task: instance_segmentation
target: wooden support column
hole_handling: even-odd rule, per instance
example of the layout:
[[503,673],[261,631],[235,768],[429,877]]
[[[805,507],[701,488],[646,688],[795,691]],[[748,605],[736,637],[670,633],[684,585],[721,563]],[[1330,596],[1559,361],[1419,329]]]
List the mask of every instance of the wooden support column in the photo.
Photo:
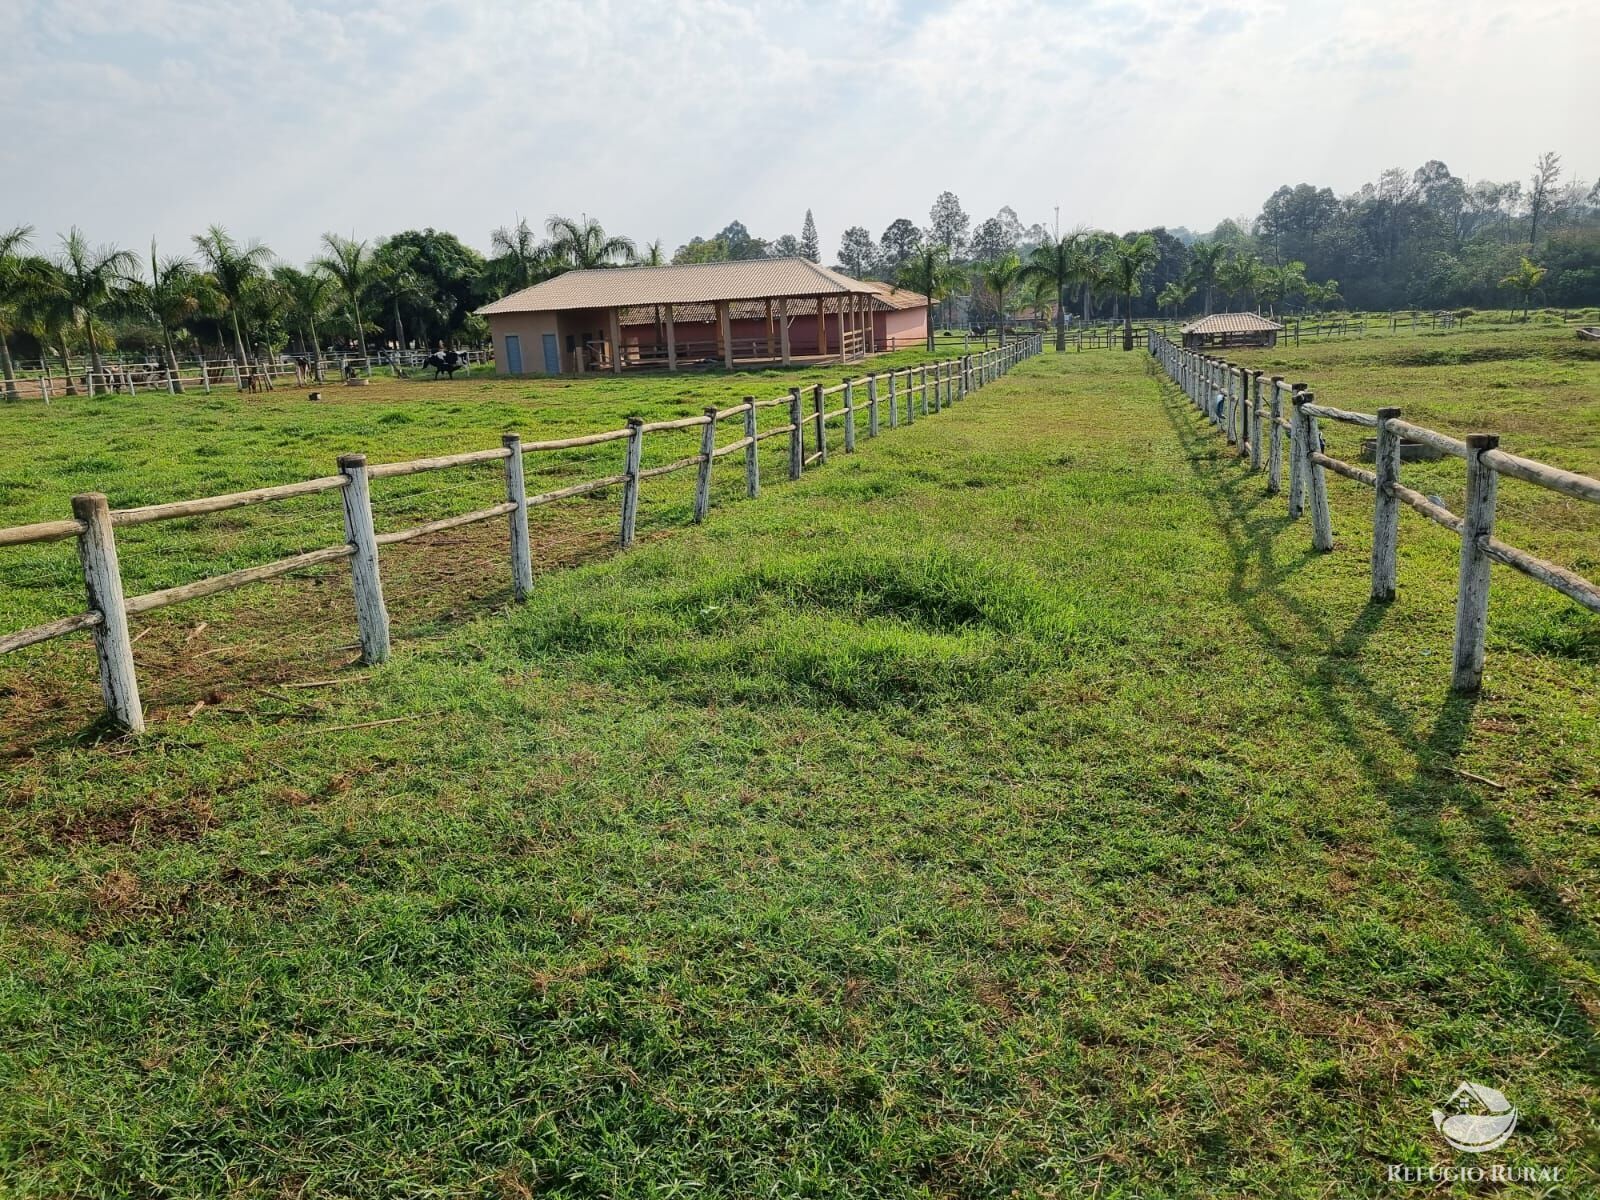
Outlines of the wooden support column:
[[1275,495],[1280,491],[1282,470],[1282,449],[1283,431],[1280,422],[1282,416],[1281,389],[1283,377],[1274,375],[1270,379],[1270,394],[1267,415],[1269,426],[1268,477],[1267,492]]
[[1400,502],[1394,493],[1400,474],[1400,435],[1388,428],[1388,421],[1401,418],[1402,410],[1396,407],[1386,407],[1377,410],[1377,440],[1375,454],[1375,481],[1374,533],[1371,557],[1371,600],[1382,603],[1393,600],[1396,593],[1396,564]]
[[1291,410],[1290,426],[1288,514],[1291,519],[1297,519],[1303,514],[1305,502],[1305,478],[1301,461],[1301,448],[1303,436],[1298,413],[1299,398],[1308,386],[1303,383],[1292,385],[1290,400],[1295,407]]
[[759,495],[759,444],[757,440],[757,412],[754,395],[744,397],[746,408],[744,415],[744,431],[747,442],[745,453],[747,496],[753,499]]
[[1492,564],[1482,545],[1494,534],[1498,474],[1481,460],[1486,451],[1497,448],[1499,438],[1494,435],[1474,434],[1465,438],[1468,447],[1466,500],[1463,516],[1453,657],[1452,687],[1456,692],[1471,693],[1480,690],[1485,652],[1485,638]]
[[732,370],[734,366],[734,350],[731,333],[731,322],[729,304],[726,300],[718,303],[720,336],[722,344],[724,363],[727,369]]
[[781,359],[782,365],[786,367],[791,365],[791,348],[787,302],[786,298],[780,298],[778,304],[778,315]]
[[518,433],[505,433],[502,438],[502,445],[508,452],[505,467],[507,501],[517,506],[508,515],[510,539],[512,575],[514,595],[517,602],[525,601],[533,586],[531,551],[523,458]]
[[825,298],[818,295],[816,303],[816,316],[818,336],[817,352],[819,356],[826,357],[828,350],[825,304]]
[[78,550],[86,586],[88,609],[101,615],[93,631],[103,701],[111,716],[130,733],[142,733],[144,725],[114,534],[107,497],[97,492],[72,497],[73,516],[85,526],[78,538]]
[[674,306],[670,304],[665,306],[665,324],[667,343],[667,350],[669,371],[675,372],[677,368],[677,359],[674,316]]
[[804,467],[804,423],[800,388],[796,386],[790,388],[790,430],[789,475],[791,480],[796,480],[801,477]]
[[697,523],[703,522],[709,511],[710,503],[710,488],[714,458],[718,408],[709,406],[704,409],[706,424],[702,427],[702,432],[693,515],[693,520]]
[[626,549],[633,543],[635,535],[642,455],[643,422],[641,418],[631,417],[627,421],[629,432],[626,449],[619,545]]
[[770,361],[774,356],[774,317],[772,300],[769,296],[765,302],[766,328],[766,358]]
[[847,337],[846,312],[850,298],[848,294],[840,295],[838,313],[839,349],[839,361],[843,363],[847,361],[848,344]]
[[369,664],[381,663],[388,658],[390,647],[389,624],[379,570],[379,557],[370,502],[365,454],[349,454],[338,458],[338,467],[347,480],[343,490],[343,505],[346,540],[352,547],[351,572],[363,661]]
[[1305,410],[1305,404],[1314,403],[1314,394],[1306,390],[1294,398],[1299,421],[1297,431],[1299,435],[1296,456],[1300,461],[1312,520],[1313,548],[1320,552],[1332,551],[1334,543],[1326,485],[1326,470],[1312,460],[1312,455],[1321,451],[1321,440],[1315,416]]
[[611,365],[612,373],[618,375],[622,373],[622,365],[623,355],[621,337],[620,308],[612,307],[609,311],[609,333],[611,344]]

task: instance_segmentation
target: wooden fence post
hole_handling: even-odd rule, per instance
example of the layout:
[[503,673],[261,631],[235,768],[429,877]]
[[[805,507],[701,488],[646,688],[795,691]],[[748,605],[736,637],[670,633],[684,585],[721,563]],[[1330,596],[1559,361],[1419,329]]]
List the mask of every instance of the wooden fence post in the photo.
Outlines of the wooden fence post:
[[1307,385],[1302,383],[1292,385],[1290,398],[1292,405],[1290,423],[1288,516],[1292,519],[1297,519],[1304,513],[1305,499],[1305,480],[1301,462],[1301,450],[1305,435],[1300,422],[1299,403]]
[[524,467],[519,434],[507,433],[502,436],[502,444],[510,452],[505,462],[505,476],[507,500],[517,506],[509,515],[511,560],[514,594],[517,601],[525,601],[532,589],[532,564]]
[[1485,654],[1485,641],[1490,582],[1491,561],[1482,547],[1494,531],[1498,474],[1481,460],[1484,452],[1497,448],[1499,440],[1496,435],[1476,434],[1467,436],[1467,488],[1462,527],[1453,659],[1452,689],[1465,694],[1480,690]]
[[757,413],[755,396],[745,396],[744,433],[748,443],[745,449],[745,458],[747,497],[752,499],[758,497],[760,489],[759,468],[759,444],[757,440]]
[[804,467],[804,425],[800,390],[798,386],[790,388],[790,451],[789,476],[792,481],[801,478]]
[[927,383],[927,369],[926,364],[918,367],[920,415],[925,416],[929,415],[929,401]]
[[879,433],[879,419],[877,377],[875,371],[868,374],[868,438],[876,438]]
[[888,427],[893,429],[898,427],[898,401],[896,385],[897,371],[891,369],[888,375],[888,393],[887,397],[888,415]]
[[925,374],[925,386],[931,388],[931,402],[932,412],[936,414],[941,411],[940,378],[940,364],[936,362],[932,367],[932,381],[928,381]]
[[846,453],[853,453],[855,449],[855,416],[854,407],[853,382],[847,378],[844,382],[844,449]]
[[338,459],[339,470],[347,478],[342,493],[346,540],[352,548],[351,575],[363,661],[369,664],[381,663],[388,658],[390,647],[389,623],[382,589],[378,550],[372,513],[365,454],[347,454]]
[[101,620],[92,628],[104,704],[113,718],[131,733],[142,733],[144,725],[114,534],[107,497],[99,492],[76,495],[72,500],[73,516],[86,527],[77,539],[89,610],[99,613]]
[[1275,375],[1270,378],[1270,393],[1267,416],[1269,421],[1269,440],[1267,493],[1274,494],[1280,492],[1282,463],[1282,428],[1280,424],[1282,413],[1280,386],[1283,378]]
[[1400,478],[1400,436],[1388,428],[1387,421],[1400,418],[1402,410],[1396,406],[1377,410],[1377,438],[1375,456],[1375,475],[1374,530],[1371,557],[1371,599],[1376,602],[1387,602],[1394,599],[1396,592],[1396,563],[1400,503],[1392,491]]
[[641,418],[633,417],[627,420],[629,435],[626,445],[623,493],[620,532],[620,544],[624,549],[632,545],[635,536],[642,455],[643,422]]
[[823,386],[819,383],[813,387],[813,399],[816,445],[815,453],[819,464],[825,465],[827,461],[826,418],[826,398]]
[[707,406],[704,411],[708,421],[703,425],[696,485],[693,518],[696,523],[703,522],[709,511],[710,503],[710,490],[716,438],[718,409],[714,406]]
[[1238,399],[1236,405],[1236,440],[1238,457],[1245,458],[1250,452],[1252,416],[1254,408],[1251,396],[1251,372],[1241,365],[1237,370]]
[[1316,418],[1304,408],[1314,401],[1314,393],[1307,391],[1300,394],[1295,401],[1301,418],[1300,427],[1303,434],[1303,452],[1299,455],[1308,493],[1313,529],[1313,548],[1322,553],[1333,549],[1333,537],[1326,485],[1326,470],[1313,461],[1312,455],[1320,452],[1322,444]]

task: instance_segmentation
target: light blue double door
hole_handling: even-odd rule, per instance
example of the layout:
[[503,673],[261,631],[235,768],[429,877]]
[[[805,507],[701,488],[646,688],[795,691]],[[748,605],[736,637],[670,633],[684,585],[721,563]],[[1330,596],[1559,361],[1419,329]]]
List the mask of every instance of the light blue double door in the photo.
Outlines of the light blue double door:
[[[560,358],[557,335],[545,332],[542,336],[542,348],[545,374],[560,374]],[[520,335],[508,334],[505,338],[505,349],[507,372],[513,375],[520,375],[524,372]]]

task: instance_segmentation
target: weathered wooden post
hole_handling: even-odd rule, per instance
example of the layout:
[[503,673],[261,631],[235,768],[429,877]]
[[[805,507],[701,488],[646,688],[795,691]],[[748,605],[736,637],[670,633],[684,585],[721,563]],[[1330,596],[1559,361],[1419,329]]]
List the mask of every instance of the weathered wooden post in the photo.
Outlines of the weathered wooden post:
[[1305,408],[1314,402],[1314,394],[1306,390],[1294,398],[1300,418],[1299,431],[1302,435],[1303,450],[1298,452],[1312,516],[1313,548],[1322,553],[1333,549],[1333,537],[1326,485],[1326,470],[1314,461],[1313,455],[1321,452],[1322,445],[1316,417]]
[[744,433],[746,439],[745,458],[747,497],[752,499],[758,497],[760,489],[759,466],[759,443],[757,439],[757,412],[755,396],[745,396]]
[[868,438],[876,438],[879,433],[879,419],[877,377],[876,372],[870,372],[868,376]]
[[1467,487],[1462,526],[1453,658],[1452,688],[1459,693],[1472,693],[1480,690],[1483,670],[1491,565],[1483,546],[1494,532],[1498,474],[1483,461],[1484,452],[1498,448],[1497,435],[1476,434],[1467,436]]
[[707,406],[704,410],[706,422],[702,429],[693,516],[695,523],[703,522],[709,511],[710,503],[710,490],[716,438],[718,409],[714,406]]
[[1392,601],[1396,595],[1397,547],[1400,502],[1393,492],[1400,475],[1400,435],[1388,427],[1388,421],[1400,418],[1402,410],[1396,406],[1377,410],[1377,438],[1375,456],[1375,473],[1374,530],[1371,557],[1371,599],[1376,602]]
[[797,480],[801,477],[804,467],[804,427],[800,389],[796,386],[790,388],[790,449],[789,476],[791,480]]
[[525,601],[532,589],[531,539],[529,534],[528,513],[523,460],[519,434],[507,433],[502,436],[502,443],[509,453],[505,463],[505,477],[507,501],[517,506],[508,515],[510,534],[511,561],[514,593],[516,601]]
[[1280,423],[1282,414],[1280,386],[1283,378],[1275,375],[1270,377],[1270,393],[1266,416],[1269,423],[1268,475],[1267,492],[1274,495],[1280,491],[1282,460],[1282,427]]
[[898,402],[896,382],[898,372],[891,369],[888,375],[888,393],[887,397],[888,417],[888,425],[890,429],[898,428]]
[[1304,513],[1306,480],[1301,461],[1301,449],[1305,436],[1300,422],[1298,405],[1307,385],[1300,383],[1291,385],[1291,411],[1289,437],[1289,475],[1288,514],[1291,519],[1297,519]]
[[905,424],[910,425],[914,422],[915,410],[914,368],[908,367],[905,371],[904,397],[906,409],[905,416]]
[[1253,372],[1241,366],[1239,370],[1239,425],[1238,454],[1240,458],[1253,457],[1252,469],[1259,469],[1259,455],[1256,449],[1257,440],[1254,435],[1255,414],[1259,398],[1259,371]]
[[643,420],[636,417],[630,417],[627,421],[629,436],[626,443],[626,450],[621,518],[620,543],[624,549],[632,545],[635,536],[642,456]]
[[929,402],[927,384],[927,365],[921,365],[918,370],[919,387],[918,385],[920,412],[922,416],[927,416],[929,412]]
[[101,616],[93,631],[103,703],[115,721],[132,733],[142,733],[144,724],[112,522],[107,497],[97,492],[73,496],[72,503],[73,516],[85,526],[76,541],[84,578],[89,609]]
[[925,386],[931,389],[931,400],[932,412],[936,414],[941,411],[940,378],[941,363],[935,362],[932,367],[932,381],[925,379]]
[[363,661],[371,665],[387,660],[390,648],[389,622],[382,589],[378,551],[371,505],[365,454],[348,454],[338,458],[338,468],[347,480],[342,490],[344,522],[346,539],[351,548],[351,575]]
[[853,453],[855,449],[855,413],[854,408],[853,385],[852,380],[846,379],[844,383],[844,449],[846,453]]
[[820,465],[827,463],[826,417],[826,398],[823,386],[819,383],[814,385],[813,394],[816,447],[815,454]]

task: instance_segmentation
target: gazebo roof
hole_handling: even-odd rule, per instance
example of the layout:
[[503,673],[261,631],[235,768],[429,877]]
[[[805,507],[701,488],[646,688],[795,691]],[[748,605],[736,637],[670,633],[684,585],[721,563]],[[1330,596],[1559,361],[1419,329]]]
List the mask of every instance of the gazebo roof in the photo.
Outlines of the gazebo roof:
[[853,294],[880,297],[874,287],[801,258],[771,258],[717,263],[573,270],[489,303],[477,310],[480,315],[669,304],[692,304],[724,301]]
[[1281,331],[1283,326],[1256,313],[1221,313],[1207,316],[1181,327],[1181,334],[1227,334]]

